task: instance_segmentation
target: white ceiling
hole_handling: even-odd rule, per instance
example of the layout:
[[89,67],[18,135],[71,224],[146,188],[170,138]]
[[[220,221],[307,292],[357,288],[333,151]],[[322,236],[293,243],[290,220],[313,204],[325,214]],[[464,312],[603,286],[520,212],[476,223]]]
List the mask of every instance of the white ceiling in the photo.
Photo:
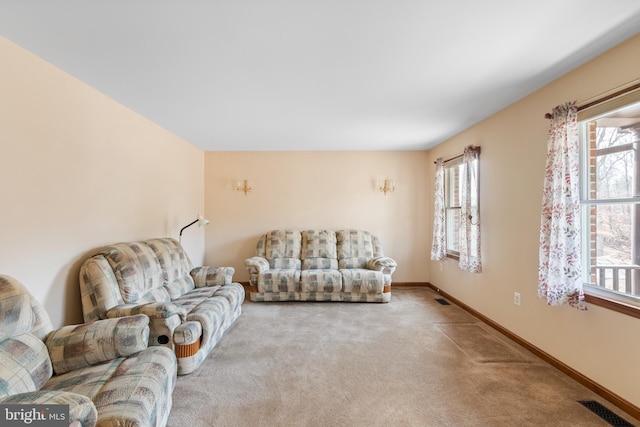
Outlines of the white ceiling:
[[207,150],[426,150],[490,115],[640,31],[640,1],[634,0],[309,0],[0,0],[0,34],[192,143]]

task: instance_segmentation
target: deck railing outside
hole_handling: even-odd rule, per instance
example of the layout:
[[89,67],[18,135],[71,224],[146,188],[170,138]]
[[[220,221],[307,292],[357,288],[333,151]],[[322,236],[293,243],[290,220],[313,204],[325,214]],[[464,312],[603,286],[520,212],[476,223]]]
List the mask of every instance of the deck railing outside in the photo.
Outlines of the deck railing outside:
[[597,282],[596,285],[602,287],[630,295],[640,295],[640,265],[596,265]]

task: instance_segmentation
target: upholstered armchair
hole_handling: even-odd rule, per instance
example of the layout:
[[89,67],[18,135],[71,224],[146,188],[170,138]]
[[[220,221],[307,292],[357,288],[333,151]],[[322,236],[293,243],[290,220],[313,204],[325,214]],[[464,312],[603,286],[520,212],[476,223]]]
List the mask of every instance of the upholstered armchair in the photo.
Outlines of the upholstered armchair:
[[69,404],[69,426],[165,426],[170,412],[177,371],[176,358],[171,351],[163,347],[147,348],[149,332],[149,319],[142,314],[86,324],[66,326],[54,330],[47,313],[37,300],[16,280],[9,276],[0,275],[0,375],[0,404]]

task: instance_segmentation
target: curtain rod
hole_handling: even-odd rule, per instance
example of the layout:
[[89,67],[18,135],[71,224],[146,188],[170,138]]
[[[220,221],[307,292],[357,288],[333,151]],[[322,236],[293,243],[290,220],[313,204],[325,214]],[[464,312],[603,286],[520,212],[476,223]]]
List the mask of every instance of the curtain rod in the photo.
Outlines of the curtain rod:
[[605,102],[609,100],[633,91],[640,89],[640,81],[636,80],[635,83],[607,95],[602,95],[595,100],[583,103],[577,107],[578,111],[590,108],[601,103]]
[[[460,158],[464,156],[464,154],[461,154],[450,158],[446,160],[444,160],[444,163],[449,162],[456,159]],[[434,164],[437,164],[437,161],[434,161]]]
[[[449,162],[456,159],[461,158],[464,156],[464,152],[463,154],[457,155],[446,160],[444,160],[444,163]],[[481,152],[481,148],[480,146],[476,146],[470,145],[469,148],[479,153]],[[437,161],[434,161],[434,164],[437,164]]]
[[[577,110],[578,112],[595,106],[610,100],[634,91],[640,89],[640,78],[635,80],[624,85],[621,89],[616,89],[612,92],[598,95],[590,100],[584,101],[577,106]],[[547,119],[553,118],[552,113],[546,113],[544,117]]]

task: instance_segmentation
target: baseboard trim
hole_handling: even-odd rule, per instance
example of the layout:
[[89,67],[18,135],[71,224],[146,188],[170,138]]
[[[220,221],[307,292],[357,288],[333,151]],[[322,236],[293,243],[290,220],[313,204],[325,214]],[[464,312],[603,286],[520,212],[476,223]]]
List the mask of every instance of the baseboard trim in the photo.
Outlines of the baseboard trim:
[[394,287],[405,287],[424,286],[428,286],[428,282],[392,282],[391,286]]
[[546,362],[605,399],[635,418],[640,420],[640,408],[609,390],[557,359],[515,334],[479,312],[427,281],[425,285],[471,314],[528,350]]

